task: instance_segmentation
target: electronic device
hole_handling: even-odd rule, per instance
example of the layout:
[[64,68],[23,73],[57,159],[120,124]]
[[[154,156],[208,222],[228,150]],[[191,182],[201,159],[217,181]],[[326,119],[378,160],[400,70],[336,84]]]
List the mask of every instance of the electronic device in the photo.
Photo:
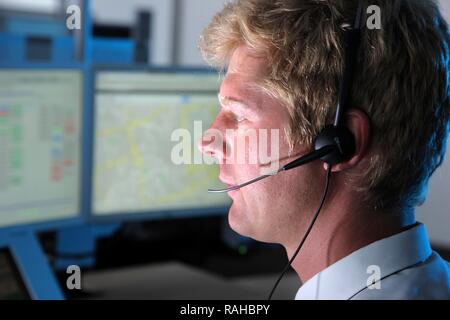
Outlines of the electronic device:
[[95,71],[94,124],[94,135],[91,214],[93,219],[147,219],[227,213],[231,200],[225,195],[217,195],[210,197],[203,192],[208,185],[217,184],[218,170],[218,165],[208,165],[211,161],[197,149],[197,145],[205,130],[209,128],[219,108],[217,96],[220,83],[219,75],[212,71],[196,69],[128,69],[102,67]]

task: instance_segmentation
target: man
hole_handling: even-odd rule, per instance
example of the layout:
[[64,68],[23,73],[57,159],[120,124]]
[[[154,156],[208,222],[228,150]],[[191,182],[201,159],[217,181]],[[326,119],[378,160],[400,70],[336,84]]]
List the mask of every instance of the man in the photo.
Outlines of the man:
[[[425,201],[428,179],[444,158],[450,115],[449,86],[449,37],[447,26],[434,0],[373,0],[364,6],[375,5],[380,8],[382,26],[379,30],[363,29],[351,94],[350,108],[346,110],[345,123],[355,138],[355,152],[345,161],[332,167],[330,187],[324,206],[303,246],[291,265],[303,283],[295,299],[450,299],[450,273],[448,263],[431,250],[424,225],[415,221],[414,208]],[[331,123],[335,114],[341,75],[344,67],[343,31],[354,19],[358,2],[346,0],[242,0],[227,4],[204,31],[200,44],[205,59],[214,66],[227,69],[219,94],[221,109],[211,128],[224,133],[223,144],[218,145],[206,137],[199,143],[202,151],[217,158],[220,163],[220,180],[229,186],[237,185],[259,176],[266,163],[248,161],[258,151],[250,145],[243,150],[237,150],[237,141],[247,130],[278,129],[280,133],[279,150],[281,166],[312,150],[314,139],[326,125]],[[325,183],[327,166],[320,160],[292,170],[281,173],[229,193],[233,201],[229,214],[229,225],[238,233],[265,242],[282,244],[292,258],[320,203]],[[243,152],[246,162],[229,161],[230,151]]]

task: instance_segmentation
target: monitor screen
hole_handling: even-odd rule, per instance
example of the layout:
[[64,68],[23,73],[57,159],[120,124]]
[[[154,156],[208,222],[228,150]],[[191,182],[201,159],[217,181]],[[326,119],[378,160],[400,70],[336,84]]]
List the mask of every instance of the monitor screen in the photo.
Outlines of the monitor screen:
[[[175,72],[111,71],[104,70],[97,72],[95,84],[95,137],[92,212],[97,216],[118,214],[153,213],[166,211],[189,210],[195,214],[197,209],[226,208],[231,204],[227,195],[206,193],[208,188],[220,186],[218,165],[211,165],[207,158],[203,159],[197,147],[197,142],[205,130],[209,128],[219,109],[217,95],[220,83],[218,74],[206,72],[180,73]],[[175,147],[181,143],[186,144],[184,163],[173,158],[179,154]],[[180,132],[188,136],[180,143]]]
[[79,212],[79,187],[81,135],[80,122],[82,106],[82,73],[77,70],[43,70],[8,69],[0,71],[0,227],[59,220],[76,216]]
[[0,300],[21,300],[30,299],[30,296],[27,290],[19,270],[10,252],[7,248],[0,248]]

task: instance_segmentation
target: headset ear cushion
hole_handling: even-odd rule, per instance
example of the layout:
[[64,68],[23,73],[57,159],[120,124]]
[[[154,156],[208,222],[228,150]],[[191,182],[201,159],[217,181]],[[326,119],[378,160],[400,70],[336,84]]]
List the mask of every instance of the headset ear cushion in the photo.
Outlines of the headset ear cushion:
[[353,135],[347,127],[341,126],[336,127],[333,125],[329,125],[322,130],[320,134],[316,137],[315,144],[315,151],[325,146],[331,145],[335,147],[335,151],[328,154],[321,158],[321,160],[327,163],[332,165],[337,164],[343,162],[348,159],[354,154],[355,150],[355,141]]

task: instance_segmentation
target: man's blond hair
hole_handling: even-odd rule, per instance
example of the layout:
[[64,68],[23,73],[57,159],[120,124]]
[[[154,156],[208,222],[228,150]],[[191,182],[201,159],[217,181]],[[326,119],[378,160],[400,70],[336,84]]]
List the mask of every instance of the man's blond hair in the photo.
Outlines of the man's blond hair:
[[[371,123],[371,138],[370,155],[367,159],[367,169],[362,175],[348,174],[348,181],[361,195],[368,205],[378,209],[413,207],[423,202],[429,177],[442,162],[445,154],[450,112],[449,95],[449,36],[446,22],[442,17],[436,3],[431,0],[373,0],[364,2],[366,6],[377,5],[381,10],[381,30],[363,30],[361,49],[352,92],[351,106],[361,109],[369,116]],[[245,45],[256,55],[267,58],[267,76],[259,83],[268,93],[284,102],[290,115],[290,123],[287,129],[289,141],[293,147],[300,143],[312,146],[314,138],[325,125],[332,122],[336,108],[340,75],[344,69],[343,26],[352,22],[355,15],[357,0],[238,0],[226,4],[223,10],[215,16],[204,32],[200,41],[200,48],[205,59],[216,68],[225,68],[233,52],[238,46]]]

